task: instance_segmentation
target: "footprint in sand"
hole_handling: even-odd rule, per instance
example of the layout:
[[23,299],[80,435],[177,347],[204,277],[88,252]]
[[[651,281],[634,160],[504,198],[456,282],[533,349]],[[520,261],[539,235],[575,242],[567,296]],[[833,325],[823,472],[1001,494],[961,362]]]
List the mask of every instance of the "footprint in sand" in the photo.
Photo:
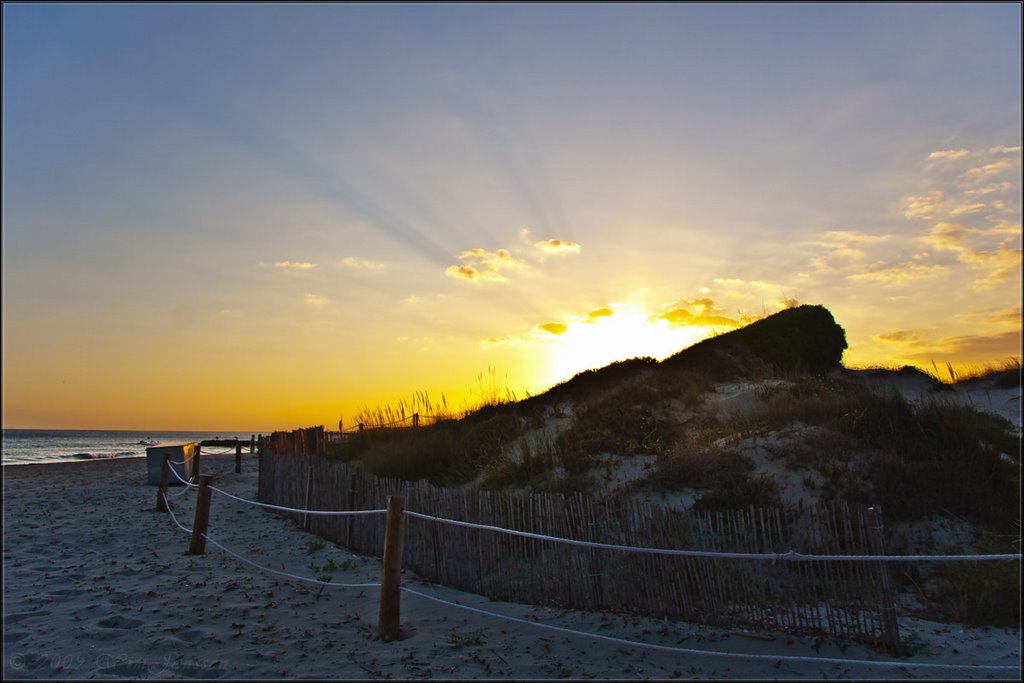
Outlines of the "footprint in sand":
[[116,615],[102,619],[97,622],[97,627],[108,629],[133,629],[143,625],[145,622],[138,619],[127,618],[120,615]]

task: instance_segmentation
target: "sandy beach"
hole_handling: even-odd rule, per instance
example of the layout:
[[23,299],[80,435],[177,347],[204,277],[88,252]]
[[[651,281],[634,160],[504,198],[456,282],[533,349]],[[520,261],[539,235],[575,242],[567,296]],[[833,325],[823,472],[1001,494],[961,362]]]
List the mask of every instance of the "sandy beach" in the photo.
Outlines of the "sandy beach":
[[[893,661],[881,652],[850,642],[774,633],[750,633],[656,620],[501,603],[424,582],[404,573],[403,586],[439,599],[540,624],[661,646],[749,656],[728,657],[658,650],[580,636],[458,609],[407,593],[402,596],[402,640],[386,644],[377,637],[378,589],[318,586],[264,572],[210,545],[205,556],[185,555],[189,537],[166,514],[153,511],[157,488],[146,484],[145,459],[3,467],[4,679],[154,678],[511,679],[595,678],[600,679],[736,678],[787,679],[1020,678],[1020,629],[972,628],[902,617],[900,636],[918,652],[901,664],[957,664],[966,668],[936,669],[780,659],[790,657]],[[327,543],[317,549],[317,539],[276,514],[214,494],[209,537],[259,565],[312,579],[312,565],[335,565],[332,584],[379,582],[380,560],[360,557]],[[251,500],[256,498],[257,472],[255,457],[246,455],[242,474],[234,475],[234,456],[206,456],[203,472],[216,475],[216,487]],[[185,527],[191,527],[196,492],[172,488],[171,507]],[[1014,666],[1010,670],[970,669],[971,664]]]

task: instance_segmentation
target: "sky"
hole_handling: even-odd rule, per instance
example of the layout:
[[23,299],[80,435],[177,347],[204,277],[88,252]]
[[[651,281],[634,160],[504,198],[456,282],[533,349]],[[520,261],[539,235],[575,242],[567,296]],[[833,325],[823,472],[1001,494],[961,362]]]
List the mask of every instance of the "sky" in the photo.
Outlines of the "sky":
[[10,428],[273,430],[342,422],[349,429],[360,412],[421,397],[457,410],[494,396],[536,394],[582,370],[637,356],[665,357],[693,343],[796,304],[823,304],[847,331],[846,365],[968,370],[1021,357],[1021,6],[1006,4],[57,4],[3,4],[3,427]]

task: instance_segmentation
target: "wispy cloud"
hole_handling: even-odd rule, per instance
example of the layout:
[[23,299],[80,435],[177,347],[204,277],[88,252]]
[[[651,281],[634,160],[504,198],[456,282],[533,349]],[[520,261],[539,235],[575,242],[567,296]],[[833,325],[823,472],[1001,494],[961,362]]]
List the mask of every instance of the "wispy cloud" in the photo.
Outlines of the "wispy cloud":
[[1006,193],[1010,191],[1012,186],[1010,182],[1005,181],[996,183],[977,188],[973,188],[965,190],[965,195],[986,195],[996,193]]
[[959,149],[955,150],[942,150],[931,152],[928,157],[929,160],[953,160],[963,158],[969,155],[969,151],[965,149]]
[[920,334],[916,332],[907,330],[901,330],[892,332],[873,335],[873,339],[877,341],[895,343],[917,342],[920,338]]
[[[859,271],[843,270],[848,278],[894,285],[944,274],[979,291],[1007,282],[1020,267],[1020,197],[1019,193],[1020,147],[1001,145],[982,149],[952,149],[933,152],[922,169],[922,181],[933,186],[903,198],[901,207],[903,215],[908,220],[927,222],[928,227],[917,235],[900,238],[883,253],[875,252],[875,265],[856,264]],[[845,244],[846,250],[812,257],[811,263],[817,273],[834,272],[835,263],[828,260],[837,253],[853,256],[861,246]],[[935,251],[922,253],[919,246],[922,242]],[[949,253],[956,255],[956,262],[950,261]]]
[[329,299],[325,297],[311,293],[305,293],[303,298],[305,302],[311,305],[316,306],[323,306],[331,302]]
[[[977,290],[988,289],[1009,279],[1012,274],[1019,271],[1022,262],[1021,249],[1015,245],[1019,240],[1011,238],[1006,240],[1006,235],[1020,235],[1020,225],[1002,224],[986,229],[971,228],[957,223],[939,222],[921,240],[937,249],[955,253],[959,262],[984,271],[982,276],[974,280],[973,286]],[[993,245],[992,238],[998,238],[999,242]]]
[[[291,261],[276,261],[272,267],[279,269],[286,270],[305,271],[312,270],[318,267],[315,263],[300,261],[295,262]],[[260,265],[265,265],[261,263]]]
[[960,224],[947,222],[939,222],[933,226],[929,232],[919,239],[930,246],[941,250],[960,251],[964,249],[964,241],[966,237],[972,230]]
[[856,261],[864,258],[867,250],[892,240],[893,236],[888,234],[877,234],[865,233],[852,230],[843,230],[839,231],[828,231],[820,234],[814,239],[804,242],[803,245],[816,249],[819,253],[812,262],[817,264],[815,270],[824,270],[831,269],[827,262],[831,259],[840,259],[844,261]]
[[863,272],[846,276],[850,279],[862,281],[873,281],[889,286],[895,286],[922,279],[933,277],[947,273],[949,269],[946,265],[935,264],[904,263],[886,267],[879,267]]
[[942,191],[935,190],[921,195],[908,196],[904,201],[905,208],[904,212],[904,216],[909,219],[930,219],[934,217],[942,205],[945,196]]
[[[732,287],[740,289],[765,291],[770,290],[776,290],[782,287],[777,283],[761,280],[749,280],[737,278],[714,278],[713,282],[717,285],[725,287]],[[734,291],[733,295],[737,295]]]
[[976,213],[982,210],[987,206],[983,203],[972,203],[970,204],[962,204],[955,207],[950,210],[950,216],[958,216],[960,215]]
[[563,254],[580,253],[582,246],[574,242],[557,239],[548,239],[540,241],[534,243],[534,246],[546,254],[553,254],[558,255]]
[[957,321],[973,325],[988,325],[1020,327],[1022,320],[1022,308],[1019,306],[999,309],[980,311],[970,311],[954,314],[953,318]]
[[877,244],[889,241],[893,236],[887,234],[881,235],[865,233],[849,230],[843,230],[841,231],[828,231],[822,234],[828,240],[834,243],[845,244]]
[[929,340],[919,336],[909,336],[904,339],[893,338],[880,340],[891,343],[898,348],[897,354],[903,359],[923,364],[937,360],[954,359],[964,363],[979,362],[989,362],[995,358],[1019,358],[1021,345],[1021,328],[1015,330],[985,334],[952,336],[934,340]]
[[526,262],[513,256],[507,249],[499,249],[493,252],[480,248],[473,248],[459,253],[456,257],[465,263],[448,266],[445,271],[447,276],[472,282],[483,281],[505,281],[509,279],[503,275],[501,271],[507,269],[520,269],[528,267]]
[[965,170],[961,177],[965,179],[973,179],[985,178],[999,174],[1011,168],[1013,164],[1013,160],[1007,159],[1000,159],[998,160]]
[[376,261],[360,259],[350,256],[345,258],[341,261],[341,265],[346,268],[356,270],[376,271],[384,268],[384,264]]
[[1020,275],[1022,260],[1022,249],[1013,247],[1007,243],[1002,243],[996,249],[987,251],[973,251],[965,250],[959,253],[958,258],[961,262],[985,270],[984,276],[974,281],[974,289],[979,290],[985,290],[1007,281],[1014,274]]
[[445,271],[446,276],[471,282],[483,280],[492,280],[501,281],[507,279],[493,273],[482,272],[472,265],[466,264],[448,266]]
[[504,337],[490,337],[484,340],[482,340],[481,345],[485,347],[505,346],[519,343],[521,341],[514,337],[502,336]]

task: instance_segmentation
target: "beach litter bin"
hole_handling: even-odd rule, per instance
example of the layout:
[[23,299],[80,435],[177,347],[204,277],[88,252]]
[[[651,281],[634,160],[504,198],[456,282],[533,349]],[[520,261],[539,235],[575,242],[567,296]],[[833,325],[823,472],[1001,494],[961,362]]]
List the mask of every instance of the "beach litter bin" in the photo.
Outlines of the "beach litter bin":
[[199,451],[199,442],[185,442],[180,443],[160,444],[146,448],[148,484],[153,485],[159,485],[161,480],[162,464],[165,455],[169,455],[171,470],[179,475],[169,474],[168,485],[181,485],[179,478],[189,481],[194,471],[194,457]]

